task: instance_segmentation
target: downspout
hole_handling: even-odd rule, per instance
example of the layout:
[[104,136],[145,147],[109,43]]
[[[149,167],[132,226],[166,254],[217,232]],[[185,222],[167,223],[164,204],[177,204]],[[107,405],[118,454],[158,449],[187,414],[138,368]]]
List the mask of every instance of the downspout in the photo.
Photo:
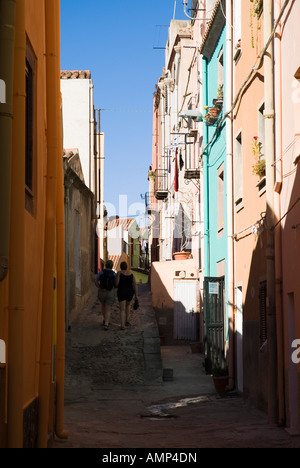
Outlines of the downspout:
[[[64,210],[64,186],[63,163],[62,121],[62,99],[60,89],[60,85],[57,88],[57,102],[61,104],[57,106],[57,128],[58,140],[57,163],[57,215],[56,228],[57,250],[57,336],[56,359],[56,420],[55,431],[58,438],[65,439],[68,437],[68,432],[64,430],[64,383],[65,361],[65,233]],[[56,64],[58,77],[60,73],[60,12],[60,0],[55,0],[57,16],[56,27],[56,49],[57,59]]]
[[[278,391],[277,378],[277,358],[276,335],[276,318],[275,295],[275,263],[274,240],[274,185],[275,181],[274,172],[275,151],[274,132],[274,120],[275,116],[274,107],[274,82],[273,59],[273,41],[271,41],[264,57],[265,109],[264,115],[265,121],[265,148],[266,170],[266,218],[267,236],[266,257],[267,279],[267,302],[266,306],[267,314],[267,341],[268,363],[268,415],[270,424],[277,422],[277,395]],[[273,0],[264,0],[264,39],[266,44],[271,34],[273,27]]]
[[[105,238],[104,233],[105,226],[104,207],[104,143],[105,145],[104,136],[104,132],[100,133],[100,141],[102,140],[100,157],[99,164],[99,169],[100,173],[99,178],[100,182],[99,193],[100,218],[100,236],[101,240],[100,247],[100,251],[99,255],[102,253],[103,260],[106,261],[107,260],[106,256],[106,252],[104,246],[104,242]],[[100,132],[100,127],[99,130]]]
[[[274,232],[275,240],[275,274],[276,282],[275,284],[276,294],[275,298],[276,302],[277,328],[277,340],[278,348],[277,352],[278,366],[278,421],[279,425],[284,425],[286,418],[285,404],[284,383],[284,340],[283,335],[284,331],[282,299],[282,237],[281,224],[280,222]],[[275,76],[279,77],[276,81],[275,91],[276,125],[276,163],[275,168],[276,172],[275,183],[275,218],[277,223],[281,216],[281,200],[282,176],[282,42],[282,28],[280,22],[278,26],[278,32],[275,38],[274,52],[275,54],[275,63],[278,67]],[[281,0],[275,1],[275,17],[279,17],[281,9]]]
[[[207,147],[208,139],[208,126],[203,122],[203,147],[206,148],[203,154],[203,173],[205,190],[204,199],[204,252],[206,252],[204,266],[204,276],[209,278],[210,274],[210,236],[209,232],[210,228],[209,200],[209,173],[208,169],[209,157],[209,147]],[[207,64],[207,60],[204,56],[203,61],[203,71],[205,87],[204,86],[203,101],[203,107],[206,107],[208,104],[208,90],[207,81],[208,77]]]
[[16,0],[0,0],[0,78],[4,83],[4,90],[5,102],[0,102],[0,205],[0,215],[1,219],[0,240],[0,281],[3,281],[7,275],[9,266],[10,216],[11,178],[12,144],[13,100],[14,55],[15,25],[16,4]]
[[[25,20],[25,0],[17,0],[16,23],[14,73],[14,92],[13,105],[14,111],[12,149],[12,165],[11,200],[10,243],[10,269],[8,319],[8,448],[23,448],[23,386],[24,364],[23,346],[24,338],[24,263],[25,209],[25,121],[26,99],[25,63],[26,49]],[[1,159],[5,155],[1,153]]]
[[46,448],[48,439],[48,427],[49,411],[50,389],[52,373],[53,318],[54,296],[54,284],[55,246],[56,216],[57,176],[57,162],[58,146],[57,123],[57,99],[59,84],[59,79],[57,59],[57,50],[56,37],[58,16],[57,4],[51,0],[45,0],[46,68],[46,92],[47,114],[47,160],[46,187],[45,220],[44,268],[43,277],[42,315],[41,332],[40,366],[39,387],[39,411],[38,434],[38,448]]
[[[158,164],[156,169],[162,169],[161,164],[161,156],[165,146],[165,97],[163,93],[165,84],[163,79],[158,85],[161,91],[161,99],[160,103],[161,109],[161,120],[160,118],[161,131],[159,132],[160,138],[160,145],[159,149],[161,154],[158,154]],[[160,261],[165,259],[165,241],[161,240],[163,238],[162,231],[163,227],[162,218],[162,211],[160,211],[159,234],[159,261]],[[155,184],[158,183],[156,178]]]
[[69,180],[66,178],[64,182],[65,190],[65,197],[64,201],[65,205],[65,246],[65,331],[69,331],[69,321],[70,299],[70,264],[69,257],[70,253],[69,248],[69,205],[70,189]]
[[228,312],[229,356],[229,389],[234,389],[234,274],[233,223],[233,145],[232,141],[233,129],[233,115],[230,111],[232,104],[233,75],[232,68],[233,59],[232,46],[232,0],[226,0],[226,76],[226,94],[225,98],[226,104],[226,112],[228,116],[226,123],[226,163],[227,203],[227,276]]

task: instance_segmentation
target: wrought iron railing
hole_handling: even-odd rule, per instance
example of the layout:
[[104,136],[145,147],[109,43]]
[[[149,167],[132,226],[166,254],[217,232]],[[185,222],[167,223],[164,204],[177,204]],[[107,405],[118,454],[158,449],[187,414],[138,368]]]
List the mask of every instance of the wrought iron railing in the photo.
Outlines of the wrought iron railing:
[[168,194],[168,173],[167,169],[156,169],[155,172],[155,177],[154,192],[156,199],[161,200],[167,198]]

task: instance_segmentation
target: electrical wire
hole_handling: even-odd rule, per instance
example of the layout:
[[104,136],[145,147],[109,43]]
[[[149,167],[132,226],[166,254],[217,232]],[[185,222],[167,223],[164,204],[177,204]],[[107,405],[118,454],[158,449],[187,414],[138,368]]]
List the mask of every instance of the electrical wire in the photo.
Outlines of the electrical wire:
[[231,118],[230,115],[232,113],[236,106],[243,90],[246,85],[251,78],[253,74],[261,68],[263,64],[264,57],[274,36],[279,23],[290,1],[291,0],[286,0],[275,23],[273,29],[269,38],[266,44],[261,53],[259,62],[257,66],[253,67],[241,86],[234,99],[231,109],[225,113],[222,119],[220,120],[212,137],[200,154],[199,159],[201,160],[206,150],[211,144],[217,135],[219,129],[228,116]]

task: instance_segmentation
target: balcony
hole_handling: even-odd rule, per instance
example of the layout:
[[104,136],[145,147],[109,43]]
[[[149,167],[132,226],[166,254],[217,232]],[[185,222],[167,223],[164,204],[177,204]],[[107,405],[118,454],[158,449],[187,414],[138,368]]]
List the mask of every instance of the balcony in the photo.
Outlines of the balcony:
[[155,203],[153,199],[154,195],[154,193],[146,192],[145,195],[145,212],[150,215],[155,208]]
[[156,169],[155,172],[154,194],[154,195],[157,200],[163,200],[167,198],[168,196],[168,171],[165,169]]
[[188,180],[199,179],[200,177],[200,169],[186,169],[184,174],[184,178]]
[[196,166],[200,165],[199,164],[195,155],[195,147],[197,139],[198,131],[195,129],[191,129],[189,134],[186,135],[185,140],[186,145],[185,156],[185,167],[184,178],[189,181],[189,180],[200,179],[200,168]]

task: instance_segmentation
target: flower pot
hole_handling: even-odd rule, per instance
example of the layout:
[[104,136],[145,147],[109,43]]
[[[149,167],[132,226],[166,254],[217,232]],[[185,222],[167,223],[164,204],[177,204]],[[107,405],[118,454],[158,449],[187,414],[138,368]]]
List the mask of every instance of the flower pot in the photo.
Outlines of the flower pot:
[[184,260],[189,259],[190,256],[190,252],[186,252],[184,251],[182,252],[176,252],[172,255],[174,255],[174,259],[177,260]]
[[227,376],[212,376],[215,387],[216,392],[220,394],[222,394],[226,392],[226,388],[228,385],[229,381],[229,377]]
[[221,110],[217,107],[211,107],[208,112],[210,117],[213,118],[217,117],[219,115],[220,111]]

